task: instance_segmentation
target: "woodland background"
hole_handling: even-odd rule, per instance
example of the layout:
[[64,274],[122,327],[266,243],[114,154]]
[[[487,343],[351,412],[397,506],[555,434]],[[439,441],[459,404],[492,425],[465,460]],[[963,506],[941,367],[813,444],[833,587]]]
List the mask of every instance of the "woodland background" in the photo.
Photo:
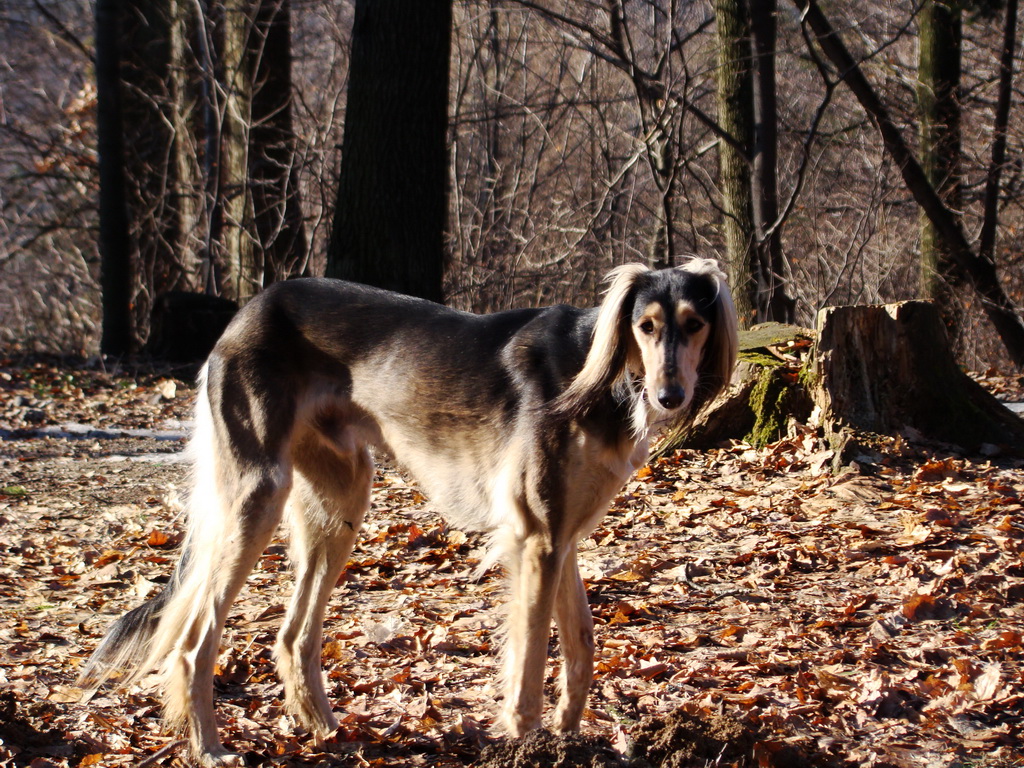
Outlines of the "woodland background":
[[[3,0],[0,10],[0,338],[9,349],[95,354],[100,346],[102,297],[116,289],[101,289],[101,173],[103,156],[117,157],[125,189],[106,232],[126,237],[120,263],[105,272],[121,285],[115,303],[125,319],[121,340],[107,351],[138,351],[148,338],[154,302],[169,291],[192,291],[243,302],[270,281],[300,274],[362,274],[328,266],[345,201],[371,197],[376,211],[396,206],[418,249],[397,243],[404,264],[436,274],[440,288],[404,287],[476,312],[553,302],[596,303],[605,271],[628,260],[664,265],[687,253],[718,257],[729,266],[746,323],[772,318],[811,324],[817,310],[826,305],[885,302],[927,295],[940,300],[963,362],[976,369],[1005,365],[1006,351],[990,328],[970,280],[929,230],[878,130],[815,40],[804,2],[617,0],[586,2],[486,0],[375,5],[362,37],[389,38],[397,54],[352,77],[359,2],[294,0],[98,0]],[[820,6],[964,231],[981,264],[993,265],[1010,307],[1022,304],[1022,120],[1014,0],[1006,4],[855,1]],[[419,71],[413,56],[432,45],[449,59],[442,186],[400,194],[401,183],[435,147],[395,153],[386,139],[344,153],[345,131],[356,133],[345,107],[360,84],[378,104],[389,102],[385,70]],[[100,90],[114,44],[120,116],[104,133]],[[428,121],[397,121],[394,134],[429,138]],[[338,195],[346,163],[383,169],[364,173]],[[417,222],[430,208],[442,212],[424,225],[440,234],[420,237]],[[371,215],[355,212],[355,231],[372,231]],[[360,258],[387,264],[384,246]]]
[[[1024,139],[1015,0],[1001,4],[865,1],[555,0],[0,0],[0,767],[184,766],[181,743],[166,733],[152,686],[87,694],[74,686],[77,672],[111,621],[165,581],[182,535],[183,452],[192,382],[170,378],[168,365],[107,365],[95,356],[142,361],[160,352],[160,307],[175,298],[215,321],[274,279],[330,273],[377,281],[477,311],[562,301],[596,304],[604,272],[623,261],[671,264],[686,252],[718,257],[728,267],[744,325],[767,318],[811,325],[820,307],[930,297],[938,302],[962,363],[1001,401],[1024,402],[1019,376],[996,375],[1024,359],[1021,337]],[[500,573],[475,576],[482,540],[448,528],[417,489],[387,465],[375,475],[372,516],[330,606],[323,663],[343,726],[324,742],[289,725],[269,653],[288,591],[286,541],[267,549],[231,621],[217,676],[218,713],[225,742],[256,766],[484,766],[534,765],[939,768],[1024,767],[1024,487],[1019,456],[991,443],[977,456],[908,428],[884,437],[877,429],[840,449],[818,427],[786,421],[769,439],[668,452],[637,472],[579,551],[598,629],[598,662],[581,736],[563,739],[539,731],[521,743],[495,740],[493,671],[502,606]],[[808,347],[788,345],[781,381],[795,383]],[[950,368],[925,372],[930,389],[959,392]],[[909,185],[900,140],[921,160],[923,176]],[[171,337],[203,330],[171,322]]]

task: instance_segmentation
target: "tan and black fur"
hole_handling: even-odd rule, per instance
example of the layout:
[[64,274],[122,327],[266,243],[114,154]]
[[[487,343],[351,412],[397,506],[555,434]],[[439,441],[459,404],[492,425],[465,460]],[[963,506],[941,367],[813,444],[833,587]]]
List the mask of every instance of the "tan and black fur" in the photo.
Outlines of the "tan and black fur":
[[197,760],[208,766],[240,763],[219,742],[214,716],[213,673],[226,615],[242,585],[283,519],[288,523],[297,584],[274,650],[288,708],[304,727],[323,735],[337,728],[320,669],[323,618],[329,595],[351,551],[369,503],[372,475],[371,448],[389,452],[407,469],[454,525],[491,532],[497,553],[509,573],[510,591],[504,665],[503,723],[516,736],[541,726],[544,674],[552,619],[558,626],[563,658],[553,725],[559,731],[577,729],[592,676],[594,646],[592,618],[576,562],[576,542],[592,530],[627,477],[646,460],[649,432],[690,418],[727,383],[736,357],[736,318],[724,279],[714,262],[695,259],[678,268],[655,271],[634,264],[615,269],[601,307],[583,310],[565,306],[475,315],[364,286],[316,278],[274,284],[244,308],[220,339],[204,370],[197,406],[188,533],[176,571],[163,592],[115,622],[83,672],[83,683],[96,686],[120,668],[129,682],[162,664],[164,709],[171,726],[187,734]]

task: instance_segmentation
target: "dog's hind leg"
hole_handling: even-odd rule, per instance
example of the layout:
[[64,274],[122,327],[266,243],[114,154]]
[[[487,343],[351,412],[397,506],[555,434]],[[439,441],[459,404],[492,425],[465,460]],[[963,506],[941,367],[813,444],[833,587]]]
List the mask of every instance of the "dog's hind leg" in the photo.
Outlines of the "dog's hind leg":
[[[269,541],[280,519],[289,488],[276,468],[269,468],[257,473],[250,471],[250,477],[239,482],[236,501],[226,504],[229,509],[217,539],[198,542],[200,561],[195,563],[162,619],[160,632],[175,632],[177,639],[165,662],[164,704],[167,720],[173,726],[189,734],[193,751],[201,764],[207,766],[242,765],[241,758],[228,752],[220,743],[214,715],[213,696],[214,670],[224,626],[230,607]],[[210,505],[226,502],[210,499]]]
[[291,552],[296,570],[296,588],[275,648],[278,671],[284,685],[286,706],[305,728],[320,736],[329,735],[338,725],[325,691],[321,668],[322,629],[325,610],[332,590],[349,557],[368,506],[373,470],[368,451],[363,446],[341,455],[312,435],[299,442],[294,454],[296,477],[288,512],[291,525]]
[[508,555],[511,588],[504,670],[504,685],[505,697],[503,719],[510,734],[517,737],[541,726],[543,703],[543,687],[554,599],[558,584],[561,554],[552,546],[548,532],[534,532],[516,543]]
[[166,718],[172,727],[188,734],[196,761],[205,766],[241,765],[241,758],[228,752],[219,742],[213,706],[213,677],[223,629],[231,605],[278,526],[291,486],[291,469],[286,454],[292,415],[286,407],[277,409],[260,435],[224,408],[210,405],[224,403],[223,388],[202,388],[196,411],[196,429],[191,445],[194,463],[187,546],[187,566],[162,614],[152,645],[153,660],[163,658],[163,699]]
[[559,681],[559,698],[554,717],[554,728],[560,731],[569,731],[578,729],[593,675],[594,643],[593,618],[584,587],[577,565],[576,546],[574,546],[562,565],[558,589],[555,599],[554,612],[563,660]]

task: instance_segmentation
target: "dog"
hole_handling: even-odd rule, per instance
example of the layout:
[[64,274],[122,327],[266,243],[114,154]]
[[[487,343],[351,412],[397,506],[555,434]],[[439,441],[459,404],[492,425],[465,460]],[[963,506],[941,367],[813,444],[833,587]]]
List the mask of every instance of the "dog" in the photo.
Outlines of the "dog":
[[195,761],[207,766],[242,765],[219,741],[214,714],[214,667],[228,610],[282,520],[287,520],[297,583],[273,652],[289,710],[303,728],[327,736],[339,725],[325,691],[321,663],[323,621],[328,598],[349,557],[368,506],[373,475],[370,448],[388,452],[406,468],[454,525],[489,532],[510,584],[503,676],[503,723],[513,737],[541,727],[545,670],[552,618],[557,626],[563,656],[552,726],[559,731],[577,730],[593,675],[593,620],[577,564],[577,542],[595,528],[624,482],[646,460],[649,436],[658,428],[690,420],[728,383],[737,353],[736,315],[724,276],[712,260],[693,259],[678,267],[654,271],[635,263],[612,270],[601,306],[589,310],[560,305],[477,315],[358,284],[314,278],[274,283],[244,307],[219,339],[200,376],[194,433],[189,444],[193,466],[188,527],[176,569],[160,594],[116,620],[84,668],[79,685],[93,689],[115,674],[124,686],[162,664],[162,697],[168,725],[188,736]]

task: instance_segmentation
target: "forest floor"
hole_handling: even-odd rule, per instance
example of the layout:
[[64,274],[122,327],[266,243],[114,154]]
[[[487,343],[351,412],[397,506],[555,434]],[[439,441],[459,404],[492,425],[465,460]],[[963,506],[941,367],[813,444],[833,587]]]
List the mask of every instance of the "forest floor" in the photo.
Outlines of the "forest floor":
[[[270,651],[289,591],[286,542],[277,541],[267,550],[233,611],[218,668],[217,705],[224,741],[251,765],[310,766],[759,766],[1024,767],[1024,477],[1019,459],[963,456],[953,448],[879,436],[873,448],[837,476],[828,472],[832,453],[811,430],[799,432],[760,451],[738,442],[707,452],[683,451],[643,469],[629,481],[600,528],[580,545],[582,566],[597,625],[597,669],[580,737],[562,738],[541,731],[515,743],[494,736],[496,632],[502,617],[502,578],[495,569],[475,579],[482,540],[446,527],[420,493],[392,468],[378,472],[367,527],[329,606],[323,654],[325,674],[342,725],[330,739],[315,742],[285,716]],[[179,766],[186,760],[178,743],[164,732],[150,679],[126,692],[105,689],[84,698],[74,678],[109,623],[167,579],[181,535],[181,495],[186,472],[180,455],[191,402],[187,384],[153,374],[120,377],[90,370],[6,362],[0,374],[0,766]],[[1019,383],[991,377],[984,383],[1005,392]]]

